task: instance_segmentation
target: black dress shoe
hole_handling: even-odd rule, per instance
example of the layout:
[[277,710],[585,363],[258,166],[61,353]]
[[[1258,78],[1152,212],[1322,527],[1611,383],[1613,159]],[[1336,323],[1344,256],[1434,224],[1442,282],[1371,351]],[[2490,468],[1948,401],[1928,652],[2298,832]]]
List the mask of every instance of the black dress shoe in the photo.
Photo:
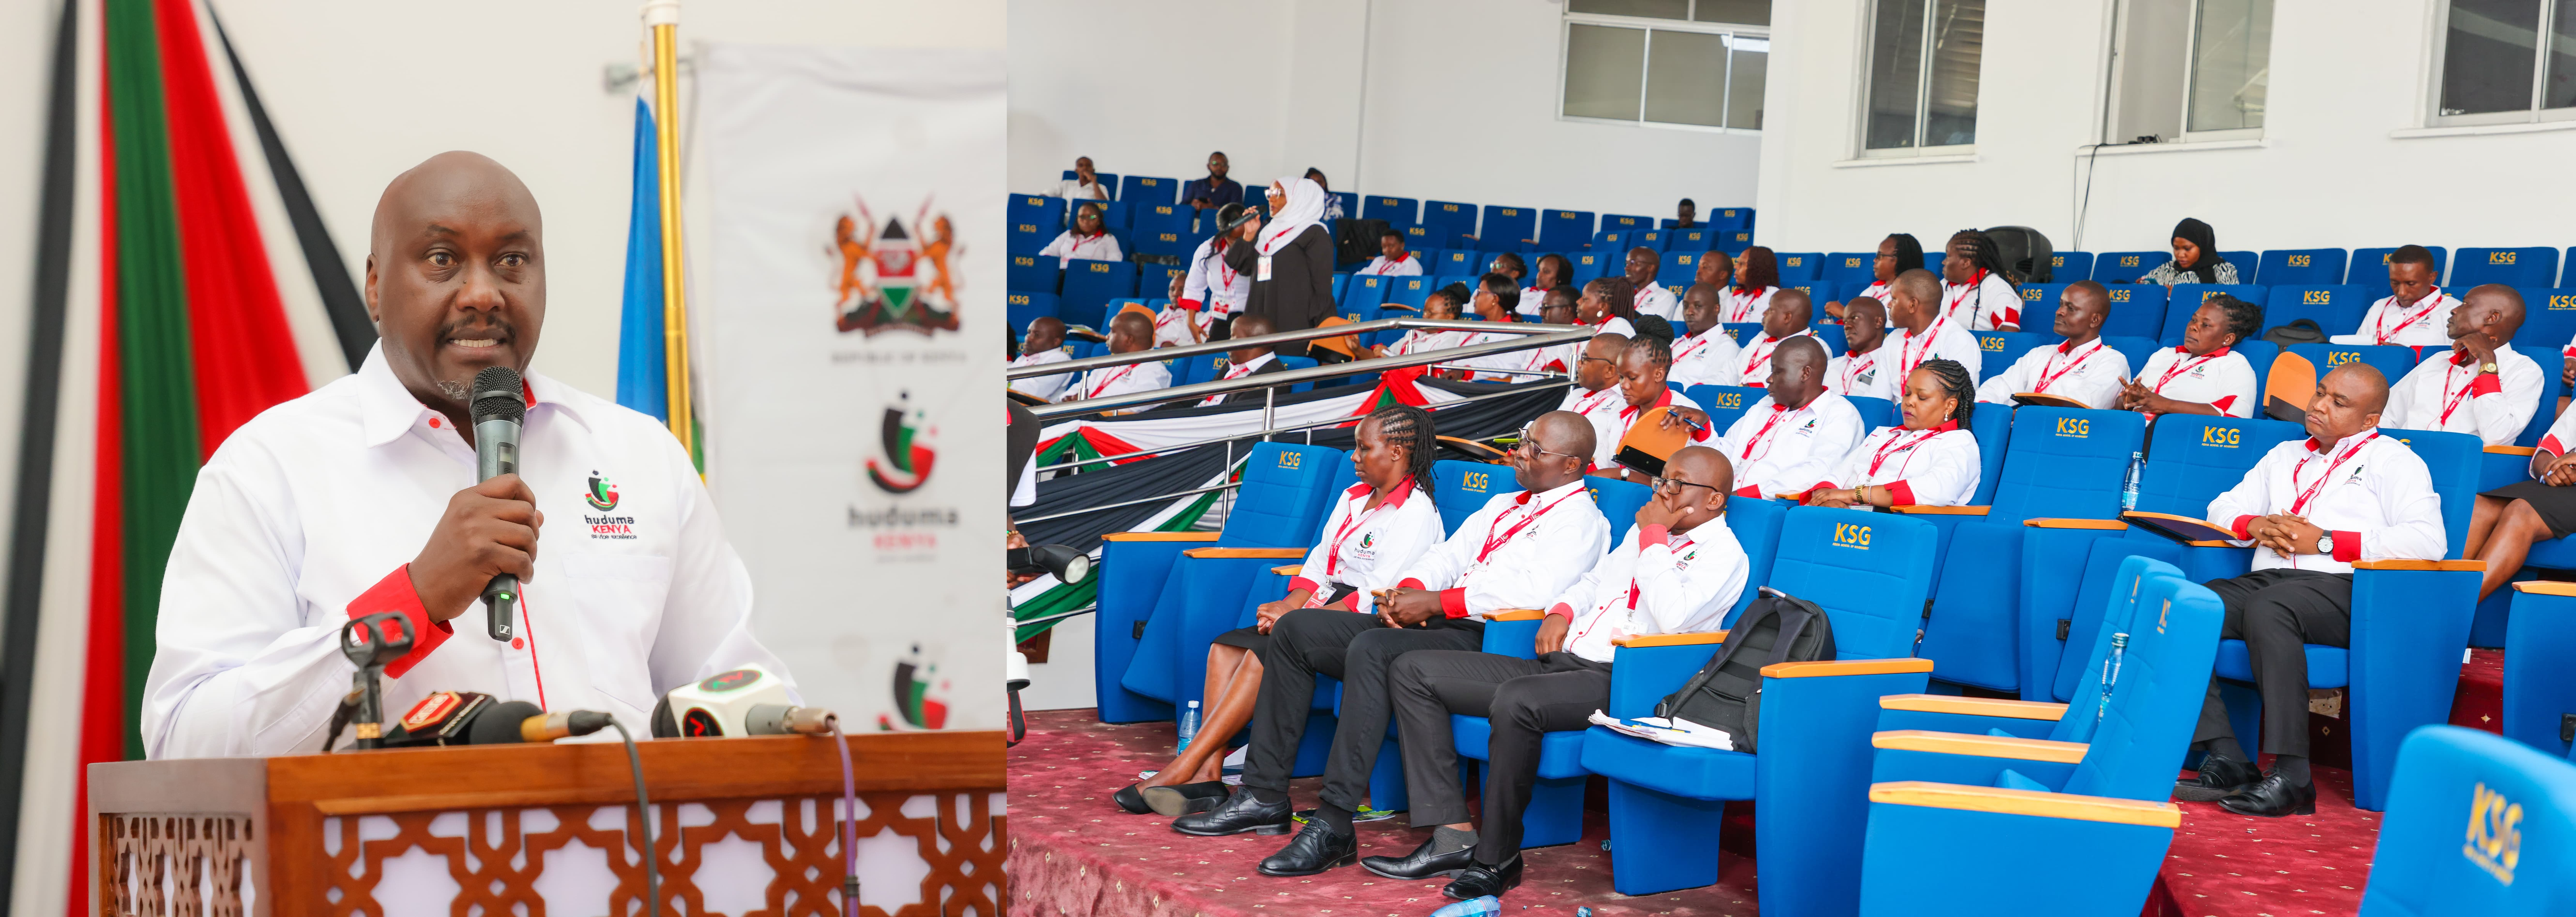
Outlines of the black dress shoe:
[[1166,816],[1175,817],[1209,811],[1225,801],[1230,794],[1229,789],[1222,781],[1207,781],[1172,786],[1158,786],[1142,790],[1142,801],[1154,811]]
[[1437,840],[1436,833],[1434,838],[1427,840],[1409,854],[1402,857],[1372,856],[1361,859],[1361,865],[1374,874],[1398,880],[1420,880],[1435,877],[1454,877],[1472,864],[1473,845],[1443,854],[1433,853]]
[[1200,836],[1222,836],[1238,834],[1268,826],[1289,824],[1290,802],[1284,799],[1276,803],[1260,803],[1250,791],[1236,792],[1213,810],[1179,817],[1170,826],[1177,832]]
[[1471,862],[1464,871],[1443,888],[1443,895],[1458,900],[1470,900],[1486,896],[1499,896],[1520,884],[1523,872],[1523,860],[1516,853],[1508,862],[1499,866],[1491,866]]
[[2258,781],[2220,800],[2222,807],[2237,814],[2260,817],[2281,817],[2289,815],[2312,815],[2315,808],[2315,790],[2313,782],[2294,786],[2276,771],[2265,775]]
[[1115,793],[1112,799],[1125,811],[1135,814],[1149,814],[1154,811],[1135,784],[1131,784]]
[[1258,869],[1262,874],[1277,877],[1289,877],[1311,875],[1351,864],[1357,860],[1357,835],[1335,836],[1329,826],[1313,820],[1305,826],[1290,843],[1276,853],[1260,862]]
[[2194,779],[2176,781],[2173,799],[2200,802],[2215,801],[2242,791],[2262,778],[2262,773],[2251,764],[2211,752],[2204,756]]

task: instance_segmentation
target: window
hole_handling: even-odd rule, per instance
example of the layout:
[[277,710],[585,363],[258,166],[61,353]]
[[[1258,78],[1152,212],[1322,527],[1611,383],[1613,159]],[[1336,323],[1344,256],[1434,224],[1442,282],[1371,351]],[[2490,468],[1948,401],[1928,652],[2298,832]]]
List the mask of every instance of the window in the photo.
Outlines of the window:
[[2123,144],[2152,136],[2157,143],[2260,137],[2265,113],[2273,0],[2131,0],[2120,6],[2111,94],[2113,109],[2104,143]]
[[1881,156],[1944,152],[1974,144],[1985,0],[1875,0],[1862,129],[1864,154]]
[[2528,122],[2576,117],[2576,0],[2452,0],[2446,6],[2434,116],[2435,124],[2487,124]]
[[1751,131],[1760,129],[1768,50],[1769,0],[1568,0],[1560,115],[1565,118]]

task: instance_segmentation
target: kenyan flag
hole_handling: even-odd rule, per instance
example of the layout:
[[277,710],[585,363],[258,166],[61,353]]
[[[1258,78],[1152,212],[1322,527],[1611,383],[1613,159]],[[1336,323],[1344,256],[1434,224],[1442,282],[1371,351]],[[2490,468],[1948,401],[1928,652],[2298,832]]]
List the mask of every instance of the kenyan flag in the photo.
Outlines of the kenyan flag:
[[[68,914],[90,914],[81,764],[143,757],[138,712],[151,663],[163,570],[201,463],[234,429],[261,411],[348,371],[371,347],[375,335],[353,283],[239,61],[203,0],[66,0],[55,36],[39,221],[37,269],[0,665],[0,824],[60,825],[60,833],[21,852],[17,832],[0,832],[0,864],[10,884],[68,882]],[[75,723],[71,730],[30,732],[29,722]]]

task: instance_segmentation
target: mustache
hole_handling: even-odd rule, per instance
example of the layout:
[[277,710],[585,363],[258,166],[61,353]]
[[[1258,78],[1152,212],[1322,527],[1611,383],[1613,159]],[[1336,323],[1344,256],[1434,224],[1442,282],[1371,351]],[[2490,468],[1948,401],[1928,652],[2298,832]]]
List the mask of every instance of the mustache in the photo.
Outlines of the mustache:
[[500,340],[515,340],[515,326],[507,320],[495,317],[485,317],[474,320],[450,322],[441,326],[437,340],[488,338]]

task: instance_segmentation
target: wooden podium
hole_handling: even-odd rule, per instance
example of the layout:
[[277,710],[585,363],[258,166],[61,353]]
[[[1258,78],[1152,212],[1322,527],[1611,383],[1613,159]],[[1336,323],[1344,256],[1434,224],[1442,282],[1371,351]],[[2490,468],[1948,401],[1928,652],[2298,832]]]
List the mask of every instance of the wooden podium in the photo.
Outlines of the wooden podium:
[[[624,746],[614,741],[91,764],[88,773],[96,913],[113,917],[259,917],[434,914],[536,917],[641,917],[646,891],[630,768]],[[789,737],[640,741],[641,763],[654,818],[665,917],[840,917],[844,867],[838,838],[842,771],[830,738]],[[857,821],[863,915],[1001,915],[1005,893],[1004,737],[998,732],[864,734],[848,737],[860,803]]]

